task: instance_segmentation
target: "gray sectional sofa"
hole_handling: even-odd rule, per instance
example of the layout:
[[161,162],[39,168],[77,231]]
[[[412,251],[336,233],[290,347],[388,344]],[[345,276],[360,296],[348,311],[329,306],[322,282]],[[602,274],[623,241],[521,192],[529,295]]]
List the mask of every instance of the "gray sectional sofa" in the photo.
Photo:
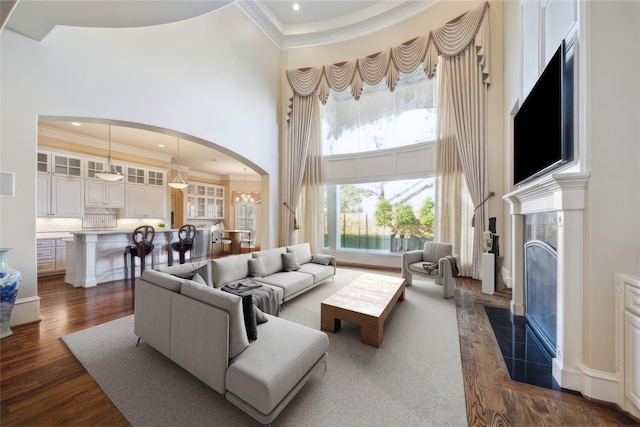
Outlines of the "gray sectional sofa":
[[[248,279],[258,281],[276,290],[280,301],[285,302],[335,275],[335,261],[332,257],[314,256],[310,255],[308,243],[229,257],[174,266],[157,271],[146,270],[136,282],[135,297],[135,335],[224,396],[232,403],[263,424],[272,422],[307,381],[314,372],[324,364],[329,344],[327,335],[323,332],[261,312],[254,307],[247,309],[246,298],[221,290],[224,285]],[[252,320],[258,338],[249,340],[252,319],[263,319],[262,323]]]

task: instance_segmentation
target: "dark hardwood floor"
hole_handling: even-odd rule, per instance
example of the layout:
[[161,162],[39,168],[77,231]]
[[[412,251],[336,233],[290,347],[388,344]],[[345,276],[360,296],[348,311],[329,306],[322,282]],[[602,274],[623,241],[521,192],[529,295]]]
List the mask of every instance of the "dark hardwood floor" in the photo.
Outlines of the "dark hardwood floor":
[[[41,322],[13,327],[14,334],[1,340],[0,379],[0,422],[2,426],[97,425],[128,425],[127,421],[59,338],[63,335],[122,317],[133,313],[134,289],[126,280],[102,284],[94,288],[74,288],[64,283],[62,275],[39,279],[38,288],[41,299]],[[474,426],[621,426],[638,424],[611,404],[591,401],[580,396],[510,381],[507,370],[483,308],[483,304],[508,307],[510,295],[503,292],[490,297],[480,293],[481,284],[477,281],[463,278],[456,281],[456,301],[468,419],[468,424]]]

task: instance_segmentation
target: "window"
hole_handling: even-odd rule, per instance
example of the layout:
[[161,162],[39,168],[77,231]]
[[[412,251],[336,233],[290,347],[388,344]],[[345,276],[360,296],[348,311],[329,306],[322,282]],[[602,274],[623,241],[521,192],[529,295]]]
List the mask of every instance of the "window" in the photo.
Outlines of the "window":
[[424,241],[433,239],[434,201],[436,103],[434,96],[435,83],[424,76],[421,68],[412,74],[403,74],[394,92],[388,90],[384,81],[374,87],[365,85],[360,101],[353,100],[348,91],[341,93],[332,92],[323,110],[322,133],[325,162],[325,247],[332,249],[382,251],[400,251],[421,248]]
[[403,74],[394,91],[389,91],[384,80],[376,86],[365,85],[359,101],[353,99],[349,89],[339,93],[333,90],[323,110],[323,125],[322,129],[324,142],[323,151],[324,155],[355,153],[406,146],[435,139],[436,111],[434,103],[434,80],[427,80],[420,66],[413,74]]

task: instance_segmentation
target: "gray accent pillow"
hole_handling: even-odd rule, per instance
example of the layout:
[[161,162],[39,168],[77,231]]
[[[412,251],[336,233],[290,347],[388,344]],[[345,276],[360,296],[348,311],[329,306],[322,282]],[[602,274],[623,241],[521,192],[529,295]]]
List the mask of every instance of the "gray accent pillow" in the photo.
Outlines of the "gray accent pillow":
[[194,275],[195,275],[195,271],[191,271],[189,272],[183,272],[171,273],[171,275],[184,279],[192,280]]
[[195,273],[191,279],[193,281],[201,284],[207,286],[207,282],[206,281],[199,273]]
[[295,253],[283,253],[282,255],[283,265],[283,269],[285,272],[294,271],[300,269],[300,264],[298,261]]
[[202,283],[205,285],[210,286],[209,284],[210,280],[209,273],[209,263],[208,263],[193,271],[193,276],[192,280],[197,281],[195,278],[196,275],[200,277],[203,281]]
[[329,265],[331,261],[332,257],[330,255],[318,254],[314,254],[312,258],[312,262],[318,264],[325,265]]
[[252,258],[248,260],[248,265],[249,273],[250,277],[263,277],[267,275],[266,270],[262,261],[262,259],[258,258]]
[[268,319],[262,311],[254,303],[254,308],[256,315],[257,324],[267,323]]

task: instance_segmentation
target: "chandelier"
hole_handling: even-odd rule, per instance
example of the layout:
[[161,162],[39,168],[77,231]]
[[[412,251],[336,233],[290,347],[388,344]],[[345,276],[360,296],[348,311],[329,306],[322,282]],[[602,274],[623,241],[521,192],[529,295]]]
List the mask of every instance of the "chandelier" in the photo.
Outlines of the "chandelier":
[[188,187],[188,185],[183,179],[181,175],[180,168],[180,140],[178,137],[177,141],[178,151],[178,172],[177,174],[172,181],[168,185],[173,188],[180,189],[184,189]]
[[251,192],[247,192],[246,189],[246,168],[244,168],[244,191],[239,194],[236,196],[235,201],[237,203],[247,204],[252,203],[256,203],[256,202]]
[[114,164],[112,164],[111,149],[111,127],[112,126],[108,125],[109,145],[109,149],[108,154],[107,161],[105,166],[101,172],[94,174],[98,178],[107,181],[117,181],[123,179],[124,175],[119,172]]

